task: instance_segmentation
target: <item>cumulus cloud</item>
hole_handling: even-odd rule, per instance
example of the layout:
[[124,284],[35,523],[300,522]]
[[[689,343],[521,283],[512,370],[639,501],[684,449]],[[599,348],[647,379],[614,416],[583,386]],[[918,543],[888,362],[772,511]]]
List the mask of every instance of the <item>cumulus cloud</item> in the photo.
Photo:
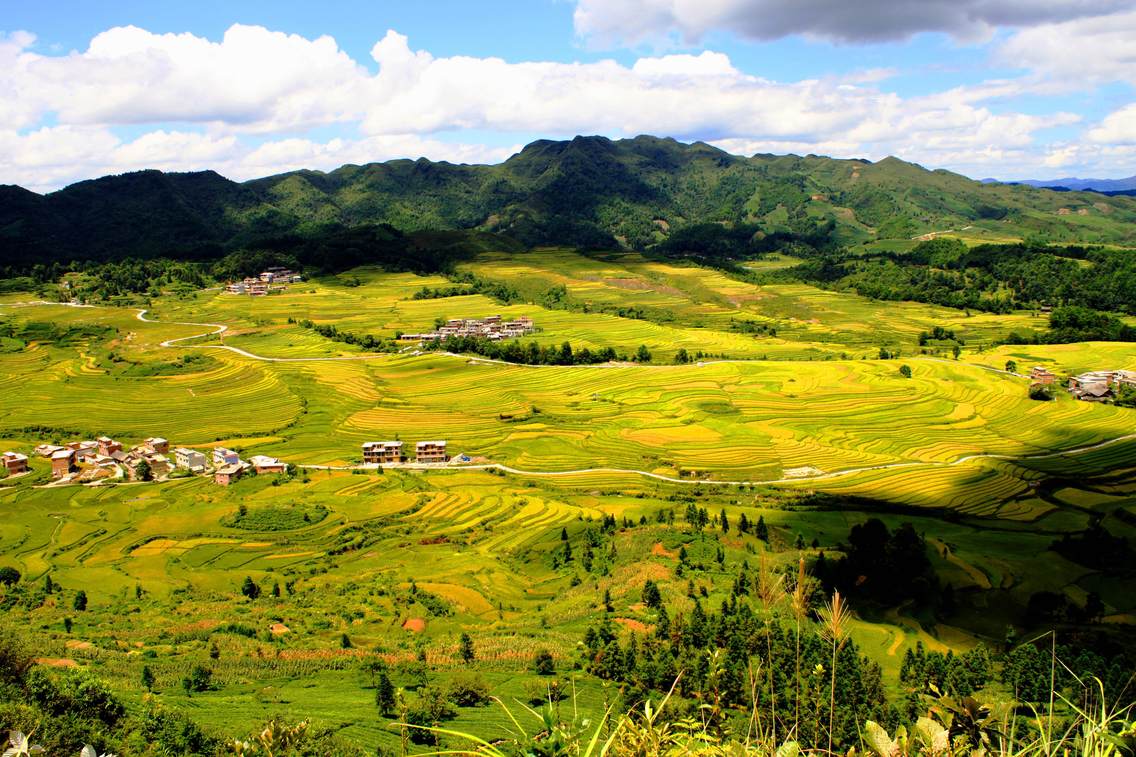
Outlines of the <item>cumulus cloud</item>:
[[1108,115],[1096,126],[1087,132],[1086,137],[1088,141],[1100,145],[1136,145],[1136,102]]
[[998,49],[996,57],[1001,64],[1029,70],[1036,79],[1082,89],[1086,86],[1118,81],[1136,85],[1136,56],[1133,51],[1136,38],[1136,9],[1101,17],[1084,18],[1018,31]]
[[[45,190],[84,177],[149,167],[176,170],[214,169],[241,180],[298,168],[330,169],[342,164],[421,156],[458,162],[497,162],[518,149],[460,140],[462,131],[489,131],[523,138],[599,133],[615,137],[647,133],[711,141],[734,152],[808,152],[876,158],[894,154],[930,165],[960,167],[1017,155],[1043,159],[1037,136],[1046,129],[1074,124],[1079,118],[1072,113],[1027,114],[988,105],[993,100],[1010,101],[1024,89],[1021,80],[997,80],[918,97],[903,97],[882,87],[893,71],[882,68],[785,83],[742,72],[721,52],[643,56],[628,65],[611,59],[578,64],[547,61],[509,62],[496,57],[440,57],[412,47],[406,36],[390,30],[373,46],[367,66],[352,59],[329,36],[312,39],[236,24],[217,42],[189,34],[155,34],[133,27],[114,28],[95,37],[85,51],[53,56],[34,52],[34,37],[21,33],[0,37],[0,180]],[[1117,114],[1093,128],[1101,144],[1130,128],[1131,117]],[[120,126],[152,125],[153,131],[128,140],[120,137]],[[312,128],[330,126],[339,136],[311,139]],[[702,3],[720,9],[732,0]]]
[[7,74],[0,74],[0,88],[14,90],[25,108],[54,112],[62,122],[91,124],[169,121],[215,123],[249,131],[271,131],[324,124],[357,116],[358,86],[366,80],[367,72],[340,49],[332,38],[324,36],[313,40],[256,27],[236,24],[228,29],[219,43],[190,34],[155,34],[133,26],[112,28],[95,36],[86,50],[63,56],[44,56],[29,51],[27,39],[0,44],[0,62],[7,62]]
[[687,43],[697,42],[711,31],[727,31],[749,39],[768,40],[796,34],[842,42],[865,43],[901,40],[921,32],[942,32],[962,41],[987,40],[998,27],[1027,27],[1085,17],[1094,17],[1132,6],[1130,0],[855,0],[796,0],[790,3],[783,0],[577,0],[573,21],[578,34],[605,44],[634,44],[675,36]]

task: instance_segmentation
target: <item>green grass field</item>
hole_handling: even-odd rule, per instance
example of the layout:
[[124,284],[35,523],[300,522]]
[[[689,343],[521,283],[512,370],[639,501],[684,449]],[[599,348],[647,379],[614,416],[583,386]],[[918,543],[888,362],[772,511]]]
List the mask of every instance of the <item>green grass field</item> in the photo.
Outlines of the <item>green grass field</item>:
[[[130,444],[157,434],[181,445],[275,455],[297,465],[357,464],[364,440],[446,438],[450,452],[519,469],[367,472],[305,469],[287,480],[256,476],[224,489],[203,478],[141,484],[47,487],[48,465],[35,457],[32,475],[0,481],[0,560],[36,583],[48,575],[65,589],[35,607],[13,607],[8,618],[34,633],[43,658],[90,667],[135,696],[143,664],[154,669],[161,698],[217,730],[239,731],[273,713],[311,717],[363,745],[398,748],[398,736],[378,717],[359,660],[377,653],[395,665],[400,686],[411,680],[396,667],[424,650],[435,676],[453,675],[460,632],[474,635],[480,673],[507,699],[537,685],[529,665],[537,649],[548,647],[565,673],[606,589],[625,628],[652,622],[639,597],[646,579],[659,580],[667,597],[682,606],[690,579],[720,604],[741,561],[793,567],[799,534],[809,555],[838,549],[850,526],[876,513],[892,526],[911,521],[929,539],[939,577],[966,598],[955,616],[939,622],[897,612],[864,614],[853,635],[894,684],[903,651],[920,640],[928,649],[961,649],[998,640],[1036,591],[1055,591],[1081,602],[1091,590],[1107,603],[1106,627],[1122,628],[1136,617],[1136,605],[1124,582],[1067,561],[1048,549],[1054,539],[1098,519],[1116,534],[1136,534],[1135,411],[1061,397],[1047,404],[1028,400],[1025,380],[999,371],[1009,359],[1066,373],[1105,367],[1136,369],[1136,354],[1125,344],[989,347],[1010,331],[1039,326],[1033,314],[977,315],[910,303],[881,303],[800,285],[755,286],[707,269],[657,263],[631,255],[585,257],[557,249],[512,257],[490,255],[464,266],[483,280],[513,283],[534,304],[550,286],[566,286],[569,309],[501,304],[481,295],[414,300],[417,289],[449,286],[447,279],[366,269],[292,286],[285,294],[253,299],[209,291],[157,298],[143,322],[134,309],[20,304],[29,297],[5,296],[0,315],[34,335],[0,344],[0,448],[26,451],[40,442],[108,434]],[[368,354],[287,321],[307,319],[375,337],[429,329],[437,318],[491,315],[532,315],[541,343],[653,351],[655,363],[568,367],[503,366],[446,354]],[[562,528],[574,539],[605,514],[630,519],[613,537],[614,556],[595,572],[553,566]],[[690,500],[733,519],[763,517],[773,531],[768,545],[743,534],[703,536],[655,521],[659,511],[682,511]],[[936,325],[954,329],[968,342],[960,359],[918,353],[917,334]],[[201,662],[214,666],[218,690],[187,697],[178,687],[187,670]],[[463,709],[456,724],[490,735],[506,721],[500,710]],[[216,337],[160,346],[208,330],[175,322],[226,324],[223,344],[282,361],[266,361],[224,350]],[[580,675],[581,708],[594,716],[606,696],[594,679]],[[776,325],[777,336],[756,338],[731,328],[744,320]],[[678,348],[732,358],[671,366]],[[674,574],[680,546],[703,566],[683,579]],[[251,602],[238,594],[244,576],[255,578],[267,595]],[[629,304],[642,309],[651,320],[600,312]],[[91,599],[87,612],[72,612],[70,596],[82,588]],[[875,359],[881,345],[903,353],[898,360]],[[254,517],[234,519],[243,504]]]

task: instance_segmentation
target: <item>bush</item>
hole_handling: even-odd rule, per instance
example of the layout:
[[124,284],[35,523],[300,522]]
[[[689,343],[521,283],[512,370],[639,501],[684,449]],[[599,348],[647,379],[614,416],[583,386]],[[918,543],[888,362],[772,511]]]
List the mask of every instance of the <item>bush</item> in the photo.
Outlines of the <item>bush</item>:
[[534,705],[553,703],[561,701],[567,697],[568,686],[566,681],[555,679],[551,680],[541,679],[533,681],[526,682],[524,689],[528,703]]
[[537,653],[534,659],[534,670],[539,675],[554,675],[556,671],[553,657],[550,651],[546,649],[540,649]]
[[1039,401],[1053,401],[1055,397],[1052,387],[1042,384],[1033,384],[1029,390],[1029,399]]
[[21,575],[19,571],[9,566],[0,567],[0,583],[9,586],[13,585],[19,582],[21,578]]
[[97,720],[108,726],[114,726],[125,714],[125,707],[114,696],[108,686],[98,679],[81,670],[70,670],[53,676],[46,668],[34,667],[27,673],[26,686],[29,699],[43,710],[54,716],[66,716],[86,720]]
[[482,706],[489,703],[490,699],[489,687],[479,675],[473,674],[459,674],[452,679],[448,688],[449,697],[453,703],[460,707],[473,707]]
[[183,679],[183,689],[188,693],[209,691],[213,687],[212,682],[213,670],[202,665],[196,665],[191,671],[189,675]]

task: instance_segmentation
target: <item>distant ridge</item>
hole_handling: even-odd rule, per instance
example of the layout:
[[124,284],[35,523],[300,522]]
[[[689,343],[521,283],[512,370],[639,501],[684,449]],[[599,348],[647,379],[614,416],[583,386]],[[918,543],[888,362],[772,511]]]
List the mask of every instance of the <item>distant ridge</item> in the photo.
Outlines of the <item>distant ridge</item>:
[[[150,170],[84,181],[43,196],[14,186],[0,186],[0,262],[14,263],[159,257],[211,259],[241,248],[272,248],[382,227],[403,232],[458,231],[497,235],[525,247],[544,245],[645,249],[666,240],[674,231],[696,224],[745,225],[814,246],[853,245],[881,238],[906,239],[954,228],[995,238],[1034,237],[1089,243],[1136,244],[1136,199],[1080,193],[1056,194],[1026,186],[979,182],[944,170],[931,170],[891,157],[875,162],[792,155],[736,156],[701,142],[689,144],[652,136],[615,140],[594,135],[560,141],[538,140],[498,165],[458,165],[421,159],[344,166],[329,172],[301,170],[239,183],[212,172],[172,173]],[[368,234],[341,242],[366,252]]]
[[1040,188],[1061,189],[1073,191],[1093,191],[1101,193],[1129,192],[1136,189],[1136,175],[1127,178],[1117,179],[1082,179],[1073,177],[1049,180],[1022,180],[1010,182],[1000,182],[994,179],[983,179],[983,183],[1001,183],[1026,185]]

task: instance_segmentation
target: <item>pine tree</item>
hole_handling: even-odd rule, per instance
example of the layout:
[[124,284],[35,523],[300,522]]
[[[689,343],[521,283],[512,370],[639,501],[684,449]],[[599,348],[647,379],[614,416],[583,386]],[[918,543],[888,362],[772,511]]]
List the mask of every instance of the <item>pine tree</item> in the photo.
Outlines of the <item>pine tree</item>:
[[376,705],[381,715],[387,715],[393,712],[395,704],[395,689],[385,668],[378,675],[376,687]]
[[738,524],[739,533],[740,532],[744,534],[749,532],[750,525],[748,520],[744,512],[740,516]]
[[75,596],[73,606],[76,611],[83,611],[87,610],[88,600],[87,593],[83,590],[79,590]]
[[661,594],[655,582],[651,579],[647,579],[644,585],[642,595],[643,602],[648,608],[655,609],[661,607]]
[[767,525],[765,523],[763,516],[759,515],[759,518],[755,527],[755,536],[760,540],[768,543],[769,539],[769,533]]
[[241,593],[250,600],[256,600],[260,595],[261,591],[259,586],[255,583],[251,577],[246,576],[241,587]]
[[670,619],[665,606],[661,605],[658,610],[658,615],[655,627],[655,633],[658,638],[663,639],[669,639],[670,635]]
[[144,689],[148,692],[152,692],[155,682],[155,677],[149,666],[143,666],[141,673],[141,683]]
[[721,529],[724,534],[729,532],[730,528],[729,520],[726,512],[723,508],[720,513],[720,525]]
[[460,648],[459,653],[462,660],[465,664],[471,664],[475,659],[475,653],[472,639],[468,633],[463,632],[460,637]]

